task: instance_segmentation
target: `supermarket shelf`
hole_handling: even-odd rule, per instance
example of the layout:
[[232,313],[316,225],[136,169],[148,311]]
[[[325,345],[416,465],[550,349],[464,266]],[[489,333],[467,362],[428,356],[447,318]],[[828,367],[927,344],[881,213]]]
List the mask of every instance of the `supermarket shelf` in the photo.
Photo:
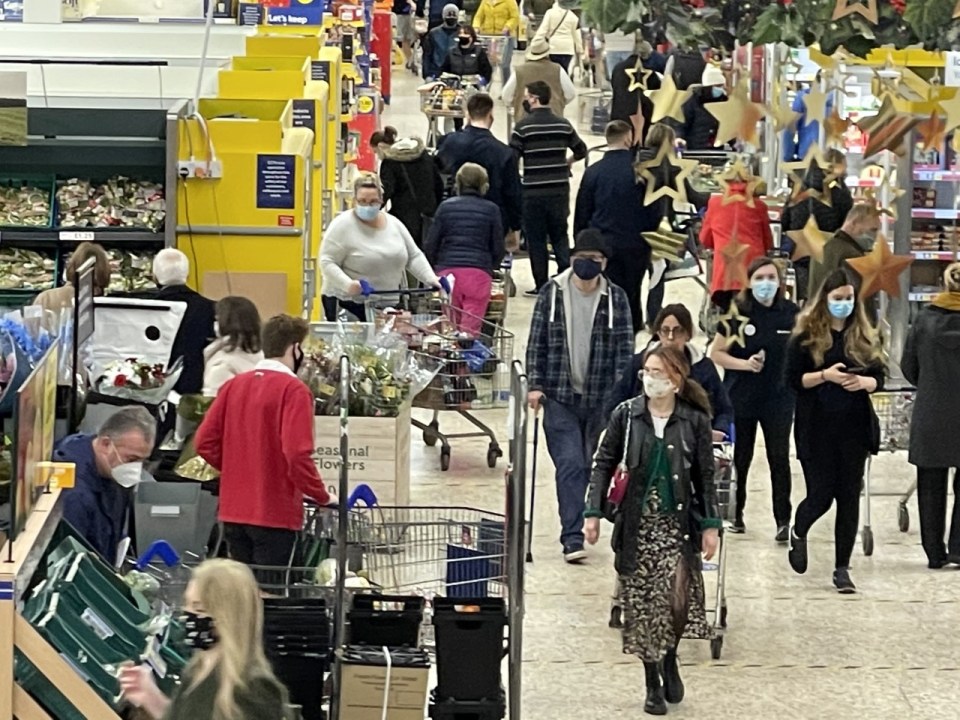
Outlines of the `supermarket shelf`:
[[850,188],[876,188],[880,186],[880,181],[875,179],[865,179],[849,176],[845,180],[846,186]]
[[0,244],[26,244],[79,243],[85,241],[95,242],[104,245],[128,244],[145,245],[156,245],[165,243],[164,232],[152,232],[144,230],[126,230],[97,228],[91,229],[72,228],[68,229],[0,229]]
[[921,251],[915,250],[910,252],[912,256],[919,260],[931,260],[953,262],[956,258],[952,251]]
[[911,208],[911,215],[913,218],[926,219],[937,219],[952,220],[960,218],[960,210],[949,208]]
[[948,171],[940,170],[935,171],[925,170],[915,170],[913,174],[915,180],[926,182],[956,182],[960,181],[960,170],[952,170]]
[[907,299],[911,302],[931,302],[939,293],[937,292],[910,292]]

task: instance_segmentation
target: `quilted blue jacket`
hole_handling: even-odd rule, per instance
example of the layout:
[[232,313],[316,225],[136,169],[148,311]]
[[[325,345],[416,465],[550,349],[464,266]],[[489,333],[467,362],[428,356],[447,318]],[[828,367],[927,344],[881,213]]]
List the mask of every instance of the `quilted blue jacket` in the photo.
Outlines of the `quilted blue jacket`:
[[[574,391],[572,386],[566,321],[563,300],[563,289],[572,273],[569,269],[554,278],[541,289],[534,310],[528,342],[526,358],[529,389],[542,391],[549,399],[564,404],[574,404]],[[634,352],[634,337],[631,315],[626,294],[622,289],[603,280],[602,296],[594,318],[590,358],[581,404],[592,408],[607,408],[617,382],[629,366]]]

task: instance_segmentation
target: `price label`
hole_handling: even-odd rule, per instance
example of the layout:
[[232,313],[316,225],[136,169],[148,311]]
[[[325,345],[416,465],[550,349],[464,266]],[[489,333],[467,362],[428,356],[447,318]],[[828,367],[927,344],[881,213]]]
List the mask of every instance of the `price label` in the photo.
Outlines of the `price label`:
[[91,231],[61,231],[59,234],[59,239],[67,241],[93,241],[95,238],[95,233]]

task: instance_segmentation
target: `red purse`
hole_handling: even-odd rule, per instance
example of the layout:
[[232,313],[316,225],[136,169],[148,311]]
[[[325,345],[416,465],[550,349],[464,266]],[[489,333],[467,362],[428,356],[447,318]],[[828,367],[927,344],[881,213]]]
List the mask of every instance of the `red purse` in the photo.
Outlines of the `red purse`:
[[628,414],[626,433],[624,439],[624,446],[623,455],[613,474],[608,492],[607,499],[608,504],[615,508],[622,502],[625,496],[629,482],[629,471],[627,463],[630,434],[631,430],[632,416]]

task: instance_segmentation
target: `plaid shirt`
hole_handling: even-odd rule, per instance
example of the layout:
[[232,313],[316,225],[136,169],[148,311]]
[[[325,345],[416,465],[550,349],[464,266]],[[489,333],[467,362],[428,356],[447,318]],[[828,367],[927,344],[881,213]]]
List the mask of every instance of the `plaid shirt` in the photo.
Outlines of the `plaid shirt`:
[[[554,278],[539,294],[533,314],[528,343],[526,359],[529,387],[531,391],[539,390],[551,400],[571,406],[574,402],[562,286]],[[634,334],[627,296],[620,287],[607,283],[595,314],[591,342],[590,359],[581,402],[586,407],[606,407],[608,399],[622,374],[629,366],[634,350]],[[613,310],[612,323],[610,315],[611,303]]]

